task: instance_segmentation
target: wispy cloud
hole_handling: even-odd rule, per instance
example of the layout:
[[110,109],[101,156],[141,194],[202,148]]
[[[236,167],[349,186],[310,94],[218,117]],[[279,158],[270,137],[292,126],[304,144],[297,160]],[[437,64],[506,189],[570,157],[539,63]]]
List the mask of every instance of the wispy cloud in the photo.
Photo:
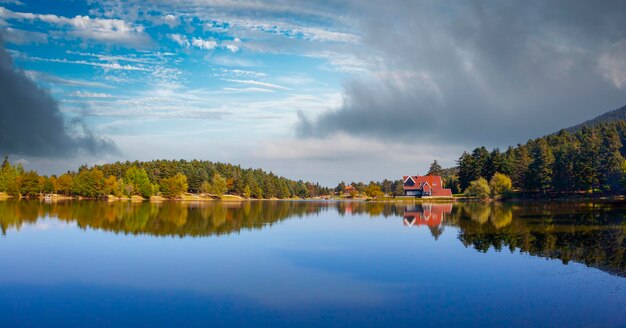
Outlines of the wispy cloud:
[[225,87],[221,89],[224,91],[230,92],[245,93],[257,92],[266,93],[272,93],[276,91],[270,89],[264,88],[253,87],[245,88],[241,88]]
[[117,19],[112,19],[92,18],[88,16],[82,16],[78,15],[72,18],[48,14],[39,14],[23,12],[15,12],[0,6],[0,18],[7,20],[16,20],[37,21],[58,26],[68,26],[72,29],[68,34],[84,39],[117,44],[135,47],[147,45],[150,41],[150,37],[144,32],[144,27],[140,25],[136,25]]
[[260,78],[265,77],[268,75],[266,73],[254,71],[237,69],[230,69],[220,68],[215,70],[214,76],[221,77],[237,77],[256,78]]
[[257,86],[269,88],[281,90],[291,90],[290,88],[283,86],[266,82],[259,81],[253,80],[230,79],[223,79],[224,81],[242,84],[254,85]]
[[4,38],[5,42],[22,45],[27,44],[44,44],[48,43],[47,35],[43,33],[39,32],[30,31],[8,27],[4,29],[0,29],[0,33]]
[[116,62],[108,62],[104,63],[100,62],[94,62],[82,60],[73,60],[53,58],[45,58],[29,56],[23,56],[23,58],[33,61],[46,62],[59,63],[74,64],[91,66],[98,67],[108,70],[115,70],[138,71],[150,71],[150,69],[144,67],[127,64],[123,65]]
[[113,98],[113,95],[106,93],[87,92],[85,91],[76,91],[72,93],[73,96],[81,98]]
[[106,88],[112,88],[112,86],[104,83],[98,82],[73,79],[64,78],[60,77],[37,71],[30,70],[26,70],[25,73],[27,76],[33,80],[62,85],[81,87]]

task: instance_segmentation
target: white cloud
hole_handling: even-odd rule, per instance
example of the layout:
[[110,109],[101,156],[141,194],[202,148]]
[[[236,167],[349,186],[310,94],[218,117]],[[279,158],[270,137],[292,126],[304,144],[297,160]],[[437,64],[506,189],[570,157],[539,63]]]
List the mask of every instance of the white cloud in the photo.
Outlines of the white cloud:
[[233,44],[226,44],[225,47],[230,51],[234,53],[238,52],[239,51],[239,47]]
[[333,31],[326,27],[321,27],[307,26],[299,24],[290,23],[278,20],[262,20],[247,18],[232,18],[229,22],[233,27],[242,28],[252,31],[258,31],[271,34],[275,34],[290,38],[300,38],[305,40],[323,42],[332,42],[354,44],[360,43],[361,39],[358,35],[345,32]]
[[241,93],[259,92],[262,93],[274,93],[275,91],[270,89],[254,87],[244,88],[240,88],[226,87],[221,89],[224,90],[222,91]]
[[180,20],[177,16],[170,14],[168,14],[162,17],[163,22],[171,28],[173,28],[179,25],[180,21]]
[[243,67],[247,68],[254,67],[259,67],[264,66],[263,62],[257,59],[240,58],[236,58],[231,56],[212,56],[206,59],[217,65],[231,67]]
[[76,91],[72,93],[73,96],[83,98],[110,98],[114,97],[110,94],[104,93],[87,92],[83,91],[82,91]]
[[48,14],[39,14],[20,12],[16,12],[0,7],[0,18],[7,20],[18,20],[39,21],[54,25],[72,27],[68,34],[84,39],[93,40],[107,43],[122,44],[130,46],[142,46],[147,44],[151,41],[149,37],[144,31],[143,26],[131,24],[119,19],[112,19],[92,18],[78,15],[72,18]]
[[168,37],[178,44],[183,47],[188,48],[190,47],[190,43],[186,36],[179,34],[168,34]]
[[367,73],[379,64],[381,59],[372,56],[364,59],[352,53],[342,53],[330,50],[323,50],[319,51],[314,51],[304,54],[305,56],[324,60],[328,64],[319,68],[328,70],[349,73]]
[[5,41],[10,43],[23,45],[35,43],[36,44],[43,44],[47,43],[47,35],[43,33],[30,31],[8,27],[4,29],[4,30],[0,29],[0,34],[4,37]]
[[253,80],[230,79],[222,79],[225,81],[242,84],[254,85],[257,86],[270,88],[274,89],[285,90],[290,90],[292,89],[283,86],[270,83]]
[[138,71],[151,71],[147,68],[138,66],[128,65],[123,65],[116,62],[101,63],[99,62],[93,62],[82,60],[72,60],[51,58],[29,57],[25,57],[34,61],[60,63],[75,64],[91,66],[100,67],[107,70],[115,70]]
[[216,41],[212,40],[206,40],[199,38],[195,38],[195,36],[192,40],[191,45],[198,48],[205,50],[211,50],[215,49],[218,45]]
[[235,69],[229,69],[219,68],[221,69],[216,69],[216,73],[212,74],[215,76],[220,77],[227,77],[229,76],[234,77],[238,77],[257,78],[266,77],[267,75],[266,73],[247,70]]
[[38,71],[28,70],[24,73],[34,81],[45,82],[55,84],[73,86],[83,87],[106,88],[112,88],[112,86],[104,83],[64,78],[40,72]]
[[68,50],[66,53],[76,55],[87,57],[93,57],[99,60],[109,62],[115,62],[120,61],[137,63],[148,64],[158,64],[154,57],[158,57],[159,53],[149,55],[147,54],[143,54],[144,56],[148,55],[149,58],[145,58],[132,55],[125,55],[127,56],[119,55],[102,54],[94,53],[90,53],[80,52]]

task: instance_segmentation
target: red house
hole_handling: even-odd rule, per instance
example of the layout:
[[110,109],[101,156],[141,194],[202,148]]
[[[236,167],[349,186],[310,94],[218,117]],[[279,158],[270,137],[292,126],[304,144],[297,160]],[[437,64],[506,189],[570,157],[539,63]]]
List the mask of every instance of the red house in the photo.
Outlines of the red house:
[[452,197],[451,190],[443,188],[442,180],[440,176],[403,176],[403,188],[405,196],[420,197]]

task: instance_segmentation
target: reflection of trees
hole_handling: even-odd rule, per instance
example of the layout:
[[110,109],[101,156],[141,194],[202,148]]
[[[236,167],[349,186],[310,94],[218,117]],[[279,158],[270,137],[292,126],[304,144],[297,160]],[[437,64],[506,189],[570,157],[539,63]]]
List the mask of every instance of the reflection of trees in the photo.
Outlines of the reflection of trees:
[[190,203],[166,202],[162,203],[100,202],[93,201],[63,202],[50,204],[30,201],[0,201],[0,223],[3,233],[12,228],[18,229],[25,223],[34,223],[40,218],[48,216],[57,218],[62,221],[74,222],[81,228],[101,229],[118,233],[135,234],[146,234],[160,236],[204,236],[226,234],[246,229],[257,229],[294,216],[301,217],[309,213],[316,213],[328,206],[305,202],[259,202],[225,203],[220,202]]
[[482,206],[490,208],[489,223],[476,220],[472,213],[477,211],[483,213],[486,209],[474,208],[470,209],[465,205],[455,212],[456,216],[455,220],[460,229],[459,238],[465,246],[471,246],[482,253],[493,247],[497,251],[505,247],[512,251],[518,250],[531,255],[561,260],[565,265],[570,261],[582,263],[615,274],[626,276],[626,215],[623,208],[615,205],[573,204],[569,203],[559,204],[543,203],[511,206],[499,205],[472,205],[472,207]]
[[310,216],[328,210],[335,210],[342,216],[359,216],[382,217],[396,219],[400,217],[399,224],[422,225],[427,227],[436,240],[443,232],[446,226],[458,227],[460,241],[466,246],[484,252],[492,248],[499,251],[504,248],[543,257],[561,260],[565,263],[575,261],[626,277],[626,210],[620,206],[574,203],[540,203],[509,205],[499,204],[459,204],[452,207],[424,205],[405,206],[401,204],[356,202],[291,202],[287,201],[230,203],[222,202],[190,203],[168,202],[161,203],[101,202],[83,201],[75,202],[43,203],[36,201],[2,201],[0,205],[0,227],[4,233],[12,229],[18,229],[24,224],[31,224],[44,217],[55,217],[62,221],[71,222],[84,229],[97,229],[127,234],[145,234],[157,236],[205,236],[229,234],[243,230],[260,229],[289,218]]

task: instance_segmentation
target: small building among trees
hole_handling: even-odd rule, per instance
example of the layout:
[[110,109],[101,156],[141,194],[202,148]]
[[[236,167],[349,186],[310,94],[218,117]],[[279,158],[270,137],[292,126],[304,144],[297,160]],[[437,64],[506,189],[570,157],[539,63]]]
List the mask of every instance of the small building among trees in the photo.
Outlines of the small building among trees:
[[443,184],[441,176],[435,175],[430,175],[426,176],[403,176],[403,186],[404,196],[415,197],[452,197],[451,189],[443,188]]
[[347,195],[345,196],[352,194],[350,193],[356,192],[356,191],[355,187],[351,185],[347,185],[346,187],[345,185],[344,191],[344,195]]

